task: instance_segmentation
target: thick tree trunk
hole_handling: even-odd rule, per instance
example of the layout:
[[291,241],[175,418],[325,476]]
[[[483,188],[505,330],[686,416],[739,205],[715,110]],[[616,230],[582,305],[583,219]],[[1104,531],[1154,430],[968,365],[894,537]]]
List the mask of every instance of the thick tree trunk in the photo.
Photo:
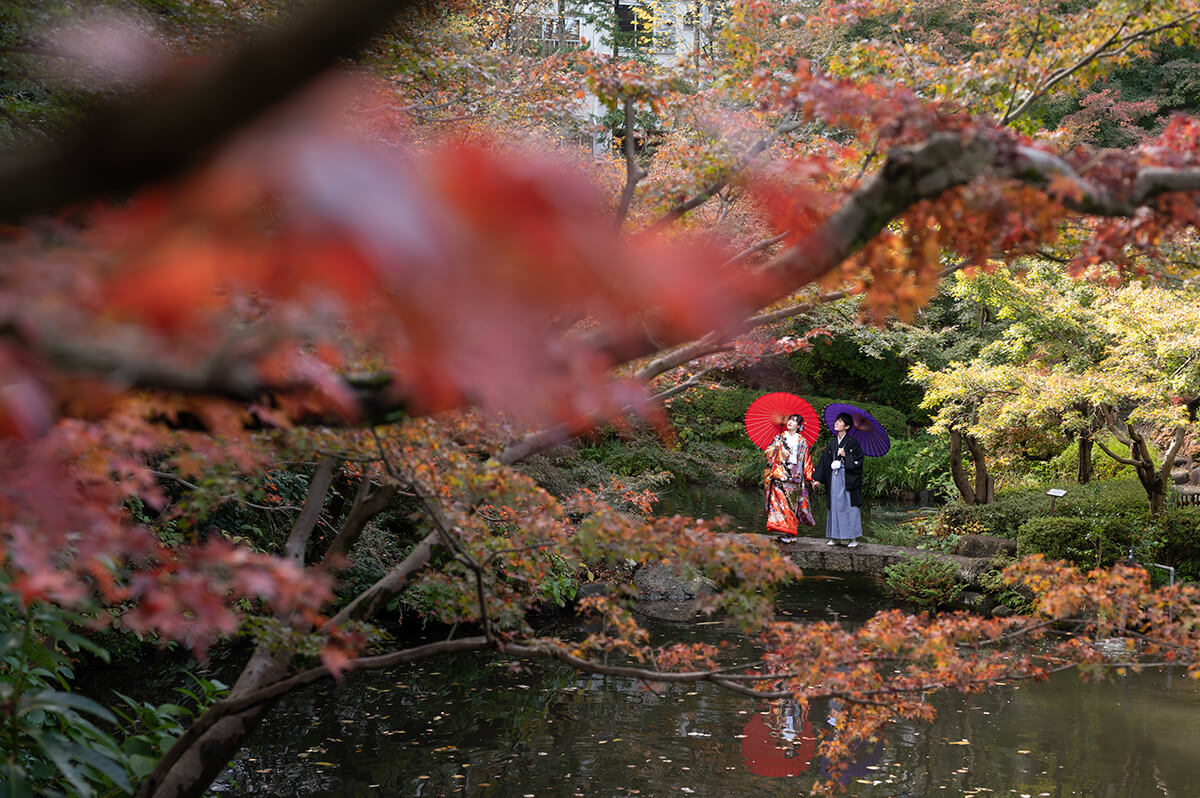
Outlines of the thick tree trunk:
[[1092,466],[1091,459],[1093,448],[1093,441],[1090,432],[1086,431],[1080,435],[1078,443],[1079,460],[1077,471],[1077,483],[1081,485],[1089,483],[1092,473]]
[[1165,511],[1165,488],[1160,482],[1146,486],[1144,480],[1143,483],[1146,488],[1150,512],[1154,516],[1161,516]]
[[[266,702],[242,713],[223,718],[195,740],[180,739],[150,776],[139,788],[135,798],[200,798],[241,748],[247,734],[252,731],[261,717],[275,702]],[[247,694],[287,677],[292,652],[271,652],[264,647],[259,647],[246,665],[230,693],[230,699]],[[173,761],[166,761],[171,756],[175,757]]]
[[[1166,485],[1164,476],[1154,462],[1148,446],[1143,436],[1132,427],[1127,425],[1129,436],[1132,442],[1131,449],[1131,458],[1139,462],[1135,469],[1139,479],[1147,494],[1150,512],[1156,516],[1161,515],[1165,508]],[[1173,455],[1163,460],[1169,464]]]
[[[137,794],[137,798],[200,798],[241,747],[246,736],[275,700],[271,700],[217,721],[212,727],[196,733],[196,724],[208,713],[203,713],[167,753]],[[330,620],[329,625],[338,626],[348,621],[366,619],[406,589],[412,577],[428,564],[437,535],[432,533],[424,538],[403,561]],[[291,650],[272,652],[261,646],[243,670],[227,701],[250,694],[286,679],[290,674]],[[360,493],[361,503],[377,502],[378,498],[368,491]],[[362,517],[352,509],[351,517]],[[389,485],[375,490],[390,490]]]
[[975,504],[990,504],[994,499],[994,479],[987,470],[985,453],[981,445],[975,437],[968,435],[966,439],[967,445],[973,461],[975,470]]
[[1103,451],[1117,461],[1133,467],[1147,495],[1149,508],[1152,515],[1159,516],[1165,512],[1166,506],[1165,501],[1170,472],[1175,458],[1185,439],[1185,428],[1181,426],[1175,428],[1172,443],[1163,457],[1161,464],[1156,465],[1144,438],[1132,424],[1120,421],[1113,410],[1105,409],[1106,424],[1119,441],[1129,447],[1130,456],[1125,458],[1113,452],[1101,441],[1097,443]]
[[[982,446],[974,436],[964,435],[956,430],[951,430],[950,459],[952,477],[965,503],[970,504],[988,504],[994,500],[994,479],[987,470],[986,456]],[[965,440],[973,465],[974,485],[962,465],[962,445]]]
[[975,504],[975,492],[963,469],[962,462],[962,434],[956,430],[951,430],[950,435],[950,465],[953,480],[964,502],[968,504]]

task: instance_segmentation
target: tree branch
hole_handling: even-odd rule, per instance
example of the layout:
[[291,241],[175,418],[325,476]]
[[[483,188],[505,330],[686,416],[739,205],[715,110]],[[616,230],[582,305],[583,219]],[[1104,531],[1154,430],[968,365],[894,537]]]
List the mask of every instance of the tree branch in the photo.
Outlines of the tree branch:
[[355,599],[332,618],[329,623],[335,626],[340,625],[352,619],[363,619],[373,616],[376,611],[409,587],[410,579],[429,563],[433,547],[437,542],[439,533],[431,532],[417,544],[405,559],[369,588],[358,595]]
[[[291,505],[264,505],[249,501],[235,494],[226,494],[219,497],[220,501],[233,501],[250,508],[271,512],[299,510],[301,508]],[[185,479],[176,474],[150,469],[149,474],[162,479],[169,479],[190,489],[202,493],[207,491],[203,488]]]
[[801,120],[792,120],[778,124],[771,132],[757,141],[743,153],[737,164],[731,168],[727,174],[711,183],[694,196],[676,205],[647,228],[648,231],[657,231],[667,226],[693,209],[702,205],[722,190],[731,179],[747,167],[753,160],[779,137],[797,129],[805,123]]
[[307,543],[323,509],[325,497],[332,483],[335,472],[341,462],[335,457],[325,455],[321,459],[311,481],[304,505],[283,548],[283,558],[290,560],[298,566],[304,567],[304,556]]
[[788,233],[784,232],[779,234],[755,243],[731,257],[722,265],[726,267],[734,265],[759,252],[771,247],[787,238]]
[[213,150],[216,143],[289,96],[342,57],[354,54],[401,9],[414,5],[414,0],[324,0],[282,26],[261,33],[231,55],[208,65],[191,64],[173,73],[169,90],[148,91],[119,105],[98,111],[73,137],[37,150],[6,153],[0,161],[0,219],[10,221],[102,196],[120,194],[174,175]]
[[624,132],[623,149],[626,167],[626,181],[620,197],[616,218],[616,223],[618,230],[622,226],[627,216],[629,208],[637,183],[646,176],[646,172],[637,165],[634,139],[635,105],[633,98],[628,96],[623,99],[624,121]]
[[700,384],[703,377],[709,373],[712,369],[706,369],[690,376],[686,381],[658,393],[651,397],[652,400],[660,402],[674,396]]
[[1170,479],[1170,473],[1174,466],[1174,460],[1184,442],[1186,434],[1185,428],[1181,426],[1177,426],[1174,431],[1172,443],[1168,450],[1164,455],[1160,469],[1160,477],[1164,486],[1171,484]]
[[1109,456],[1117,462],[1137,468],[1143,467],[1144,464],[1141,461],[1123,457],[1110,450],[1105,444],[1101,438],[1096,438],[1094,442]]
[[399,486],[394,484],[376,485],[371,481],[371,476],[369,472],[363,475],[354,503],[338,531],[323,559],[327,563],[331,563],[349,554],[367,524],[388,506],[389,502],[399,493]]
[[[1166,30],[1183,26],[1195,19],[1200,12],[1192,12],[1155,27],[1133,32],[1122,38],[1120,35],[1125,28],[1132,14],[1126,17],[1110,37],[1072,65],[1058,69],[1050,74],[1045,81],[1039,81],[1031,92],[1016,109],[1006,112],[1000,123],[1006,124],[1022,114],[1052,87],[1094,61],[1103,58],[1113,57],[1125,51],[1134,44],[1147,39]],[[1121,44],[1119,48],[1112,50],[1107,49],[1115,44]]]

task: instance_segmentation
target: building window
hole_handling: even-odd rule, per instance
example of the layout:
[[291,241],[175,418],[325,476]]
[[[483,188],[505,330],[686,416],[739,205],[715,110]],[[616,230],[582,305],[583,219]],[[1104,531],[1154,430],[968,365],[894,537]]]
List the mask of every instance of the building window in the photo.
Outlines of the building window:
[[546,43],[556,45],[562,42],[568,45],[579,45],[581,41],[580,30],[580,20],[568,18],[561,20],[562,24],[560,28],[560,20],[555,17],[541,17],[541,40]]
[[674,22],[660,10],[657,15],[649,8],[639,5],[628,5],[617,1],[616,6],[618,43],[622,48],[651,49],[661,51],[669,51],[674,49]]

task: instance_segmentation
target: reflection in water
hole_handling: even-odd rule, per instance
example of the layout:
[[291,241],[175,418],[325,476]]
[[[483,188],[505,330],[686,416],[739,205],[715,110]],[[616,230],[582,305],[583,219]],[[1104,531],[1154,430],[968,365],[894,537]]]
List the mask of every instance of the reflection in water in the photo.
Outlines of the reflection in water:
[[[657,514],[667,516],[679,514],[699,518],[714,518],[724,515],[732,520],[732,527],[740,531],[755,532],[766,532],[765,498],[762,489],[751,490],[732,488],[716,488],[685,484],[676,484],[660,498],[654,509]],[[824,529],[822,517],[819,528]]]
[[[744,736],[762,708],[746,698],[705,685],[666,687],[653,692],[630,680],[581,675],[552,663],[532,663],[514,670],[510,663],[479,658],[437,660],[393,672],[351,675],[343,685],[316,686],[293,695],[276,707],[216,788],[228,795],[331,796],[562,796],[689,795],[749,798],[803,794],[824,773],[818,752],[795,776],[771,777],[748,768]],[[999,795],[1128,797],[1200,795],[1200,779],[1191,764],[1200,742],[1200,689],[1180,673],[1148,672],[1101,684],[1085,684],[1069,673],[1057,674],[1046,684],[1003,684],[971,697],[946,692],[930,696],[939,713],[932,725],[905,723],[890,728],[883,746],[865,751],[843,776],[851,796]],[[884,602],[872,581],[850,579],[804,580],[780,596],[783,617],[861,621]],[[663,625],[652,628],[656,640],[729,641],[737,655],[754,653],[748,641],[720,625],[689,627]],[[797,765],[805,760],[807,732],[803,715],[778,721],[781,741],[790,722]],[[828,728],[828,705],[809,708],[809,727],[817,735]]]
[[751,772],[762,776],[784,778],[799,775],[807,770],[815,752],[818,739],[812,724],[808,719],[808,706],[790,700],[771,702],[765,710],[755,713],[743,729],[741,751],[745,765]]

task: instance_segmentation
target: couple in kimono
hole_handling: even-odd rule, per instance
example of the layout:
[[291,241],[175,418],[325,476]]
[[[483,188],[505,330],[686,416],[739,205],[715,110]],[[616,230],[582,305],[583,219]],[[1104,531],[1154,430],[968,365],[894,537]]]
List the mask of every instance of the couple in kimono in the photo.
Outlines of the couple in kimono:
[[799,524],[815,526],[808,491],[808,483],[825,484],[829,492],[829,511],[826,524],[826,537],[829,546],[846,541],[851,548],[858,545],[857,538],[862,535],[861,510],[861,483],[864,454],[858,440],[847,434],[854,420],[843,412],[833,421],[834,435],[814,468],[807,441],[802,434],[804,419],[798,414],[788,416],[783,429],[765,450],[768,464],[763,476],[766,495],[767,528],[788,538],[797,536]]

